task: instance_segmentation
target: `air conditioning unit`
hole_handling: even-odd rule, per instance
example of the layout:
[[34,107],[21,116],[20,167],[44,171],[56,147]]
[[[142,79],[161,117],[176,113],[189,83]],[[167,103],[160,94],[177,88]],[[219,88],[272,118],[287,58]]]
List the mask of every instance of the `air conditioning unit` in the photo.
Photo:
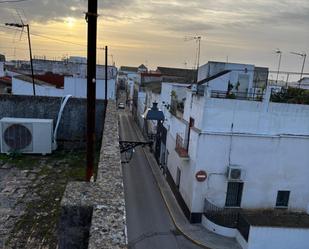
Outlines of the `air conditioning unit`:
[[1,118],[0,123],[1,138],[0,136],[1,153],[9,153],[16,152],[23,153],[48,154],[52,152],[53,123],[53,119],[38,119],[16,118]]
[[243,171],[240,167],[234,166],[228,166],[227,171],[227,177],[229,181],[241,181],[243,178]]

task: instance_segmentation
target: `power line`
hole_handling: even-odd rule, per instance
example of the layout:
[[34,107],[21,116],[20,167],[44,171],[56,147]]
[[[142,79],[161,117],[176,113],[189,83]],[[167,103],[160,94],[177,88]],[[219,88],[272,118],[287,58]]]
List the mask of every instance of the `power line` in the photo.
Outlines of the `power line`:
[[2,3],[16,3],[28,1],[30,0],[2,0],[4,1],[0,1],[0,5]]
[[[69,41],[68,41],[61,39],[51,37],[43,35],[31,33],[32,37],[33,36],[41,37],[46,39],[55,41],[65,43],[71,44],[84,47],[87,47],[86,44],[82,44]],[[15,30],[16,32],[17,29],[4,26],[0,25],[0,28],[4,28],[12,30]],[[21,31],[25,33],[27,32],[23,31]]]

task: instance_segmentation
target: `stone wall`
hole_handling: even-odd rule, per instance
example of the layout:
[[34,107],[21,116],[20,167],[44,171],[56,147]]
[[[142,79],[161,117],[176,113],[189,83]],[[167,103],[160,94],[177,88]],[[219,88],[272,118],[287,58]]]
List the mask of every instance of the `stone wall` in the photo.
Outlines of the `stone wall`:
[[[84,182],[73,182],[68,184],[61,203],[61,220],[59,230],[59,249],[74,249],[78,248],[83,249],[111,248],[119,249],[126,248],[127,238],[126,240],[125,205],[122,173],[119,143],[118,116],[115,101],[109,101],[107,107],[104,128],[100,157],[97,174],[97,179],[93,182],[88,183]],[[84,241],[88,241],[88,245],[85,245]]]
[[[0,119],[4,117],[29,118],[54,119],[54,128],[56,125],[57,117],[60,109],[61,101],[60,97],[23,96],[11,95],[0,95]],[[69,142],[84,143],[86,139],[86,123],[87,103],[87,99],[70,98],[67,103],[64,109],[58,130],[57,139],[60,143]],[[96,103],[96,136],[100,139],[102,134],[104,119],[104,101],[98,100]]]

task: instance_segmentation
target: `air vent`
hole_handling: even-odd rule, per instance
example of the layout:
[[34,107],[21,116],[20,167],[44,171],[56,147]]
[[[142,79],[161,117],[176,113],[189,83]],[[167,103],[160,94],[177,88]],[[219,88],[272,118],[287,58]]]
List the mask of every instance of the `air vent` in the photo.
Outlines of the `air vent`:
[[51,153],[52,140],[53,130],[53,120],[47,119],[35,119],[13,118],[3,118],[0,120],[1,132],[0,141],[2,153],[10,153],[14,152],[25,153],[33,153],[46,154]]
[[26,125],[17,124],[13,124],[6,128],[3,133],[3,138],[5,143],[10,149],[14,151],[18,150],[19,151],[24,150],[31,145],[32,141],[32,129],[29,127],[24,126]]
[[227,177],[229,181],[240,181],[242,180],[242,176],[243,172],[241,168],[233,166],[229,166],[227,169]]

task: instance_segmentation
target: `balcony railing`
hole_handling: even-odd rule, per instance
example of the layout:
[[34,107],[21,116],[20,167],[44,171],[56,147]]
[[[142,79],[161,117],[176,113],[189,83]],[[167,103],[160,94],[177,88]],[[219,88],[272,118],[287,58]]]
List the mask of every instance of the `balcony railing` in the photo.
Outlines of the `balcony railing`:
[[209,200],[205,199],[204,208],[204,214],[208,220],[218,225],[231,228],[235,228],[239,230],[243,237],[248,241],[249,233],[250,229],[250,225],[241,212],[241,209],[218,207],[210,202]]
[[232,92],[228,93],[227,91],[218,91],[215,90],[211,91],[211,97],[214,98],[234,99],[243,100],[260,101],[264,100],[263,99],[264,94],[256,92],[257,93],[239,92]]
[[237,226],[239,214],[239,209],[229,208],[221,208],[216,206],[209,201],[210,200],[205,199],[204,208],[204,213],[207,218],[211,221],[219,225],[232,228],[236,228]]
[[189,157],[187,148],[185,146],[183,138],[177,133],[176,136],[176,145],[175,149],[179,156],[182,157]]

